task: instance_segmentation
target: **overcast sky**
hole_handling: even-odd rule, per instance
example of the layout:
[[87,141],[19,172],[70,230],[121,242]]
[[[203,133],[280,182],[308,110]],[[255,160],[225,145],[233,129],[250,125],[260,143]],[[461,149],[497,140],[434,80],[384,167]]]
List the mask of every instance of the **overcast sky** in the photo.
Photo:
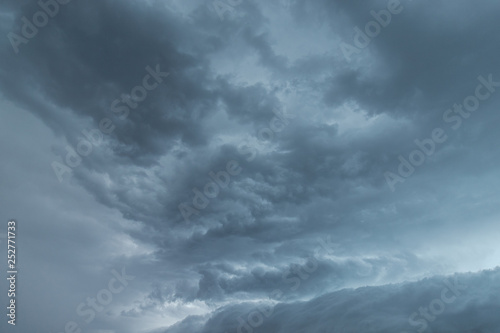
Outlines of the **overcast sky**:
[[[1,327],[4,332],[145,333],[200,333],[453,332],[500,333],[500,269],[496,269],[500,255],[500,150],[500,43],[499,1],[429,0],[342,1],[338,0],[57,0],[4,0],[0,5],[0,211],[0,246],[6,250],[7,220],[17,220],[18,273],[17,324],[13,328],[2,313]],[[7,282],[0,280],[2,305],[7,304]]]

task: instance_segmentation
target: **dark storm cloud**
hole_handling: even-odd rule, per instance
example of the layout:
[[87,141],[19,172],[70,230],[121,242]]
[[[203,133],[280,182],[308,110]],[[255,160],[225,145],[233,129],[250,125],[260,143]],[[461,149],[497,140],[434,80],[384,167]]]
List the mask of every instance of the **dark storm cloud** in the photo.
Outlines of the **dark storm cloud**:
[[[122,94],[130,94],[131,88],[139,84],[146,73],[145,66],[159,66],[161,70],[171,73],[169,79],[150,95],[136,112],[131,112],[126,123],[121,123],[115,132],[117,140],[131,148],[129,153],[122,153],[133,158],[151,154],[159,155],[170,148],[169,141],[178,139],[189,145],[206,144],[207,134],[203,128],[203,120],[217,109],[217,102],[220,97],[225,101],[231,114],[240,116],[245,120],[249,119],[248,113],[258,109],[257,101],[271,98],[257,87],[238,91],[238,87],[230,87],[221,79],[217,79],[208,66],[207,55],[224,47],[222,36],[215,34],[218,22],[207,22],[208,18],[198,13],[198,21],[212,31],[213,35],[207,38],[191,23],[172,13],[159,3],[146,6],[125,2],[118,6],[112,1],[87,4],[73,2],[62,8],[60,13],[43,32],[39,33],[18,55],[13,55],[7,41],[3,47],[4,68],[2,88],[5,94],[15,98],[35,111],[55,130],[71,138],[73,129],[68,126],[63,115],[53,110],[47,103],[52,103],[69,113],[92,118],[96,124],[105,116],[112,115],[109,109],[115,99],[120,99]],[[32,4],[19,8],[16,17],[28,16],[40,8]],[[141,23],[143,17],[148,17],[148,24]],[[17,19],[13,30],[22,25]],[[221,96],[222,90],[226,96]]]
[[[97,123],[107,113],[113,100],[123,94],[129,94],[131,88],[138,84],[146,73],[145,67],[159,65],[162,71],[171,71],[171,78],[148,98],[142,106],[142,112],[131,112],[130,123],[120,127],[116,132],[119,140],[138,147],[133,150],[134,155],[158,154],[166,148],[160,148],[157,141],[162,137],[167,138],[181,135],[185,140],[192,143],[200,142],[203,136],[196,124],[196,118],[202,117],[210,103],[212,93],[207,88],[207,73],[203,74],[203,61],[200,55],[190,54],[191,50],[180,52],[175,46],[183,41],[197,39],[187,29],[178,29],[179,19],[163,8],[140,7],[127,3],[117,8],[110,1],[90,4],[72,3],[59,15],[50,28],[52,33],[41,33],[14,58],[6,47],[3,52],[6,60],[5,68],[10,68],[9,83],[3,81],[5,93],[22,94],[19,99],[29,100],[36,86],[29,85],[30,89],[20,89],[20,85],[27,85],[23,80],[29,75],[40,87],[45,98],[60,107],[69,109],[78,115],[89,116]],[[41,113],[57,130],[64,131],[64,120]],[[148,25],[142,25],[138,21],[143,14],[149,16]],[[21,13],[26,15],[35,9],[30,7]],[[144,112],[152,107],[157,112]],[[189,114],[198,108],[197,114]],[[187,71],[188,75],[179,74]],[[178,111],[183,109],[187,114]]]
[[[365,332],[402,329],[410,313],[436,283],[424,282],[319,295],[344,288],[421,279],[432,275],[490,268],[495,258],[498,210],[497,143],[498,93],[494,93],[455,131],[443,119],[443,112],[474,92],[479,75],[500,81],[496,41],[498,3],[491,1],[477,3],[458,1],[401,1],[404,10],[349,63],[338,45],[353,42],[354,26],[364,27],[373,18],[369,11],[386,9],[388,1],[290,1],[287,6],[244,0],[221,19],[208,2],[192,1],[107,1],[86,2],[74,0],[60,8],[60,12],[15,54],[7,37],[0,42],[0,90],[5,99],[29,111],[44,123],[29,122],[24,131],[48,127],[59,141],[46,134],[41,142],[53,151],[35,159],[45,170],[38,182],[53,189],[50,205],[73,205],[75,199],[56,186],[80,185],[96,202],[94,206],[119,211],[123,224],[135,226],[116,230],[119,240],[150,255],[141,267],[144,281],[130,305],[115,312],[119,318],[139,318],[152,323],[140,329],[154,330],[166,325],[148,319],[169,316],[169,324],[196,313],[167,332],[193,331],[208,332],[232,328],[238,317],[252,309],[248,304],[233,306],[236,302],[266,299],[277,289],[290,289],[299,278],[300,287],[284,295],[281,301],[314,299],[308,302],[276,305],[275,315],[260,328],[271,332],[306,329],[312,332],[357,329]],[[436,126],[445,129],[449,139],[392,193],[384,180],[384,172],[397,170],[399,154],[406,156],[416,148],[414,140],[427,138]],[[60,185],[49,164],[53,159],[64,163],[66,144],[77,147],[84,129],[97,128],[104,117],[111,118],[116,129],[102,141]],[[193,206],[194,187],[202,192],[214,173],[226,170],[229,161],[237,161],[241,171],[187,222],[178,207],[182,202]],[[142,85],[151,68],[168,74],[126,118],[111,110],[114,101],[126,106],[133,88]],[[23,16],[30,18],[40,7],[32,1],[2,3],[2,33],[20,32]],[[295,271],[315,259],[318,267],[304,279]],[[463,308],[457,313],[466,314],[494,304],[479,296],[477,308]],[[448,311],[436,324],[454,328],[455,318]],[[94,213],[91,204],[83,206],[75,220]],[[316,250],[324,237],[331,239],[326,253]],[[478,285],[486,282],[488,273],[476,277]],[[127,258],[106,258],[102,259],[123,264]],[[280,131],[272,125],[276,116],[281,119]],[[265,141],[261,135],[266,128],[272,136]],[[86,239],[103,242],[90,232]],[[107,225],[105,213],[95,213]],[[131,330],[124,322],[115,327]],[[456,246],[465,242],[473,249]]]
[[324,295],[306,302],[269,304],[246,304],[223,308],[206,321],[205,325],[201,327],[200,322],[204,319],[197,317],[189,317],[182,322],[163,332],[168,333],[178,332],[180,327],[195,332],[270,332],[300,332],[304,331],[317,332],[422,332],[428,330],[439,331],[468,332],[473,331],[494,332],[499,325],[498,318],[491,309],[498,307],[498,300],[487,295],[495,292],[500,273],[496,270],[473,274],[462,274],[449,277],[436,277],[415,283],[360,288],[355,290],[349,289]]
[[[417,2],[401,1],[404,10],[400,17],[394,17],[391,23],[369,44],[369,49],[373,51],[374,57],[367,62],[374,62],[380,69],[367,74],[363,66],[344,70],[327,81],[330,90],[325,94],[325,101],[333,106],[345,100],[352,99],[365,106],[370,113],[391,113],[404,114],[417,112],[422,117],[448,106],[450,102],[469,92],[467,83],[475,79],[480,74],[497,73],[500,65],[497,57],[492,57],[492,46],[498,38],[495,31],[496,19],[494,13],[498,8],[498,3],[489,1],[478,4],[467,2],[433,2],[429,1]],[[352,29],[357,25],[363,30],[366,23],[375,19],[369,15],[370,10],[378,11],[386,8],[387,1],[368,2],[355,1],[342,4],[342,11],[350,17]],[[322,2],[320,6],[333,12],[339,6],[337,2]],[[352,44],[353,30],[349,29],[341,38]]]

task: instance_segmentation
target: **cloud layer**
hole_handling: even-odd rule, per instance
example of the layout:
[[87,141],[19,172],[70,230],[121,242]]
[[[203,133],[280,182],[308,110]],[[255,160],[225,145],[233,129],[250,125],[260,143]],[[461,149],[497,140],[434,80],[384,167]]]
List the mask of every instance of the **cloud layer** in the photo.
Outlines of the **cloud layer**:
[[[499,212],[497,130],[500,75],[498,52],[498,1],[325,1],[287,0],[277,1],[125,0],[37,2],[24,0],[0,3],[0,89],[1,181],[4,200],[3,221],[15,217],[24,227],[25,280],[31,283],[19,297],[36,320],[20,322],[25,332],[40,327],[59,332],[69,320],[90,332],[149,332],[176,331],[211,332],[228,330],[255,302],[272,299],[275,313],[258,329],[269,332],[402,331],[412,310],[440,287],[437,276],[491,269],[498,265]],[[466,290],[470,304],[458,299],[432,326],[435,331],[494,332],[495,326],[487,309],[497,303],[479,290],[494,290],[494,271],[465,278],[478,287]],[[124,267],[137,279],[89,324],[75,313],[77,306],[106,286],[113,270]],[[44,305],[54,295],[57,316],[52,316]],[[342,44],[357,48],[347,56]]]

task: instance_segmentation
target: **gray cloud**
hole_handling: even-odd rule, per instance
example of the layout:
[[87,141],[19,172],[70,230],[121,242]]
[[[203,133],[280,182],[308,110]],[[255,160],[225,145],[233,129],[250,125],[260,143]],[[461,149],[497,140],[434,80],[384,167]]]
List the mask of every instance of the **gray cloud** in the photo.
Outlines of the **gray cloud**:
[[[87,327],[88,331],[160,332],[173,325],[168,332],[227,330],[256,301],[268,299],[275,289],[287,291],[262,329],[322,332],[330,327],[368,331],[397,330],[423,296],[435,289],[435,276],[489,269],[496,267],[498,230],[497,155],[498,90],[493,93],[455,129],[442,116],[476,90],[479,75],[500,82],[497,48],[496,1],[400,2],[404,8],[350,63],[343,56],[340,43],[352,43],[355,29],[374,19],[370,12],[386,9],[388,1],[289,1],[270,3],[246,0],[231,6],[231,13],[220,18],[210,1],[105,1],[95,2],[72,1],[59,7],[59,12],[16,52],[7,37],[0,40],[0,73],[2,153],[1,180],[5,202],[4,220],[14,217],[26,224],[25,256],[31,283],[40,275],[44,290],[33,286],[20,296],[34,314],[55,293],[60,314],[55,318],[40,310],[40,326],[59,331],[68,320],[77,319],[74,309],[84,299],[102,289],[111,269],[126,266],[141,282],[122,294]],[[384,175],[398,172],[399,155],[408,160],[418,141],[431,137],[434,128],[442,128],[448,139],[392,191]],[[475,312],[495,305],[481,295],[455,312],[442,315],[433,329],[450,330],[460,323],[469,330],[493,331],[495,322],[485,317],[483,327],[472,317]],[[22,33],[24,21],[42,9],[35,1],[13,1],[0,4],[1,34]],[[109,118],[115,128],[76,166],[67,165],[68,146],[76,150],[85,138],[83,130],[98,129],[103,118]],[[142,85],[150,67],[169,74],[134,107],[133,88]],[[232,160],[242,169],[211,197],[205,192],[215,173],[226,172]],[[52,167],[54,160],[67,168],[60,183]],[[206,197],[206,208],[195,207],[193,200],[198,190]],[[181,204],[196,210],[187,223],[179,208]],[[488,271],[474,277],[486,290]],[[318,265],[311,274],[300,270],[307,264]],[[23,324],[26,331],[33,330],[35,321]],[[356,308],[356,300],[371,295]],[[327,250],[319,245],[329,238]],[[52,281],[50,272],[62,277]]]
[[202,325],[199,323],[204,319],[197,317],[188,317],[183,322],[163,332],[167,333],[179,332],[180,328],[197,332],[301,332],[305,331],[318,332],[415,332],[419,331],[460,332],[480,331],[485,332],[494,332],[499,324],[497,316],[490,310],[498,307],[498,301],[490,296],[498,282],[498,269],[477,274],[462,274],[449,277],[435,277],[415,283],[400,284],[345,290],[327,294],[306,302],[267,304],[263,303],[255,305],[248,304],[222,308]]

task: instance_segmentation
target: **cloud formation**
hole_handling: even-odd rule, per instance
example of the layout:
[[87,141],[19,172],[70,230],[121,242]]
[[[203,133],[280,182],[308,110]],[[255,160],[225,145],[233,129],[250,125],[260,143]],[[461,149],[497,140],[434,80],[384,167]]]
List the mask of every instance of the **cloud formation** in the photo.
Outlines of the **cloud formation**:
[[[1,181],[5,203],[4,220],[14,217],[25,225],[26,279],[34,283],[20,297],[39,321],[21,323],[25,332],[41,326],[59,332],[69,319],[84,324],[74,310],[78,304],[105,287],[111,270],[125,267],[137,279],[85,328],[90,332],[225,332],[260,301],[271,303],[274,313],[259,326],[263,332],[350,332],[415,331],[407,322],[412,312],[440,295],[442,276],[466,272],[480,272],[462,276],[471,287],[431,323],[434,331],[494,332],[498,325],[489,313],[497,301],[484,293],[493,290],[496,271],[483,271],[497,266],[499,229],[497,132],[499,71],[497,2],[381,0],[367,1],[244,0],[98,1],[22,0],[0,3],[0,91],[2,174]],[[56,318],[43,308],[50,295],[56,295]],[[367,28],[382,26],[363,48],[359,47]],[[468,111],[481,82],[480,97],[489,94],[474,111]],[[344,43],[360,48],[346,59]],[[400,179],[388,182],[388,172]],[[436,144],[429,154],[429,137]],[[43,281],[43,291],[34,281]]]

